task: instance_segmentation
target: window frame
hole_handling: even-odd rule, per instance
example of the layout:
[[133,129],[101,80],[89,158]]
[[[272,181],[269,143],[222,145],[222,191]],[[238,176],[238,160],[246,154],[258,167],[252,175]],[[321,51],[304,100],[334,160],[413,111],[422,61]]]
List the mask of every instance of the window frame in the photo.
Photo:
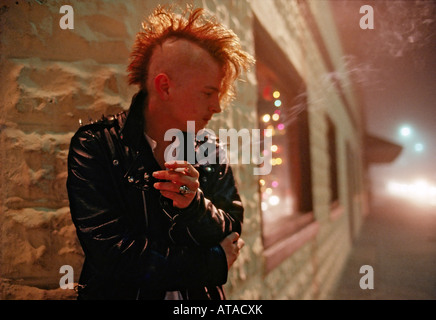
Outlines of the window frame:
[[[264,248],[264,253],[267,272],[273,269],[303,245],[315,237],[319,228],[319,224],[315,219],[313,210],[312,178],[310,132],[309,117],[306,86],[302,78],[286,56],[255,17],[254,22],[254,32],[256,59],[256,69],[258,80],[264,77],[271,77],[281,89],[282,93],[292,98],[294,105],[299,107],[292,125],[286,128],[292,129],[292,133],[287,133],[292,139],[288,141],[287,149],[292,153],[289,157],[293,163],[289,166],[292,190],[292,194],[295,198],[295,205],[288,214],[272,222],[266,222],[264,218],[265,213],[261,204],[263,193],[260,185],[259,189],[261,213],[262,217],[262,237]],[[258,81],[259,85],[259,99],[258,104],[259,126],[262,127],[261,118],[263,113],[260,107],[262,96],[262,81]],[[291,115],[296,110],[290,110]],[[265,75],[259,74],[263,72]]]

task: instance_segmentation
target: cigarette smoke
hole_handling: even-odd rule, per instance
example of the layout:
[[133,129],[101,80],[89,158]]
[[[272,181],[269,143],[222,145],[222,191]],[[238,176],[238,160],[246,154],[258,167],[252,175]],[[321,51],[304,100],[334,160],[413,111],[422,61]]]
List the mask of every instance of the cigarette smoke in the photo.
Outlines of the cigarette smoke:
[[375,3],[374,11],[378,32],[378,47],[370,49],[377,49],[380,54],[388,54],[392,57],[402,57],[416,50],[428,45],[434,33],[435,28],[436,6],[436,2],[427,0],[417,0],[413,1],[409,0],[393,1],[382,0]]

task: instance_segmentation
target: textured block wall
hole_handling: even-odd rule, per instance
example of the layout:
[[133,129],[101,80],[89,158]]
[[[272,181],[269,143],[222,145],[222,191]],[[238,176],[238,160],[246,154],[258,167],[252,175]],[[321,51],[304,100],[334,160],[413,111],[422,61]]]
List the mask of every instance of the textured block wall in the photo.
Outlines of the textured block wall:
[[[74,297],[74,292],[59,289],[60,269],[61,265],[71,265],[74,269],[76,282],[80,273],[83,255],[70,218],[66,188],[66,162],[70,138],[79,126],[79,119],[84,123],[100,118],[102,114],[115,114],[127,108],[136,89],[127,85],[125,72],[131,47],[142,20],[158,3],[164,4],[172,1],[69,1],[74,11],[74,29],[61,29],[59,22],[63,14],[59,12],[63,1],[7,1],[1,3],[0,12],[1,43],[0,62],[1,78],[0,93],[2,97],[0,119],[1,159],[0,178],[1,232],[0,275],[2,298],[11,299],[29,298],[38,299],[62,297],[69,298]],[[241,97],[232,109],[227,110],[212,123],[212,129],[225,128],[252,128],[256,117],[255,109],[256,97],[254,73],[246,76],[247,85],[241,86]],[[200,2],[196,5],[202,5],[216,13],[223,22],[239,30],[250,30],[251,19],[246,1]],[[247,179],[247,175],[252,176],[252,167],[247,166],[238,171],[236,167],[237,178],[245,192],[242,196],[247,206],[246,230],[257,230],[249,225],[260,225],[257,204],[257,184]],[[242,255],[240,264],[235,266],[229,281],[229,293],[236,280],[244,278],[246,271],[238,266],[251,259]],[[259,231],[246,234],[247,247],[253,250],[261,244]],[[243,32],[241,38],[248,51],[252,48],[251,32]],[[227,8],[229,8],[238,16],[235,20]]]
[[0,269],[2,296],[9,299],[34,298],[70,297],[75,293],[70,290],[44,290],[59,288],[60,270],[61,265],[72,265],[77,280],[80,273],[83,254],[76,238],[75,229],[71,222],[65,185],[67,176],[66,165],[69,142],[81,119],[85,124],[91,119],[97,119],[103,114],[114,114],[126,108],[135,89],[127,87],[125,70],[131,43],[141,20],[140,12],[146,12],[147,7],[136,2],[74,1],[70,3],[74,10],[74,30],[62,30],[58,24],[62,15],[58,12],[64,3],[59,1],[7,1],[1,3],[0,11],[1,35],[1,94],[2,98],[0,118],[1,162],[0,176],[1,180],[1,252]]

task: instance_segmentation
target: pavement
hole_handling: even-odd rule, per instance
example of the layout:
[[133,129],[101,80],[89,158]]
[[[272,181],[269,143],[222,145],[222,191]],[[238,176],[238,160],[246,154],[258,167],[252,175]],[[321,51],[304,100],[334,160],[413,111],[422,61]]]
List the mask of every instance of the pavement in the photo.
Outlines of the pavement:
[[[366,217],[359,235],[353,244],[353,248],[338,285],[332,296],[331,300],[436,300],[436,206],[428,206],[414,204],[398,198],[385,198],[376,200],[371,208],[371,213]],[[365,267],[361,270],[362,265],[371,267]]]

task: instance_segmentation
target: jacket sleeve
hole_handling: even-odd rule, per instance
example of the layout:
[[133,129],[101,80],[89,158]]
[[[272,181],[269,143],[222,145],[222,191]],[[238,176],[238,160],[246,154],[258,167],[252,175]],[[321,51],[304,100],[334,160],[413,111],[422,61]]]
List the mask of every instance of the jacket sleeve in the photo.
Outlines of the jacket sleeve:
[[226,162],[212,165],[200,166],[197,168],[200,172],[200,182],[201,186],[198,190],[196,196],[188,208],[183,209],[179,209],[172,207],[171,202],[167,200],[163,199],[162,206],[167,214],[172,220],[172,225],[169,234],[174,243],[178,244],[194,246],[212,246],[220,243],[224,237],[233,232],[237,232],[241,236],[244,210],[236,185],[230,165]]
[[121,198],[120,193],[113,181],[111,167],[112,162],[105,151],[102,135],[97,135],[89,130],[80,130],[72,139],[68,159],[68,172],[67,187],[70,204],[72,219],[76,227],[78,237],[84,251],[87,260],[96,274],[101,278],[113,279],[136,284],[155,286],[161,289],[190,287],[194,285],[219,285],[225,283],[227,278],[227,267],[225,253],[219,245],[211,248],[187,248],[175,246],[170,247],[165,243],[161,243],[148,239],[144,233],[136,229],[122,205],[125,200]]

